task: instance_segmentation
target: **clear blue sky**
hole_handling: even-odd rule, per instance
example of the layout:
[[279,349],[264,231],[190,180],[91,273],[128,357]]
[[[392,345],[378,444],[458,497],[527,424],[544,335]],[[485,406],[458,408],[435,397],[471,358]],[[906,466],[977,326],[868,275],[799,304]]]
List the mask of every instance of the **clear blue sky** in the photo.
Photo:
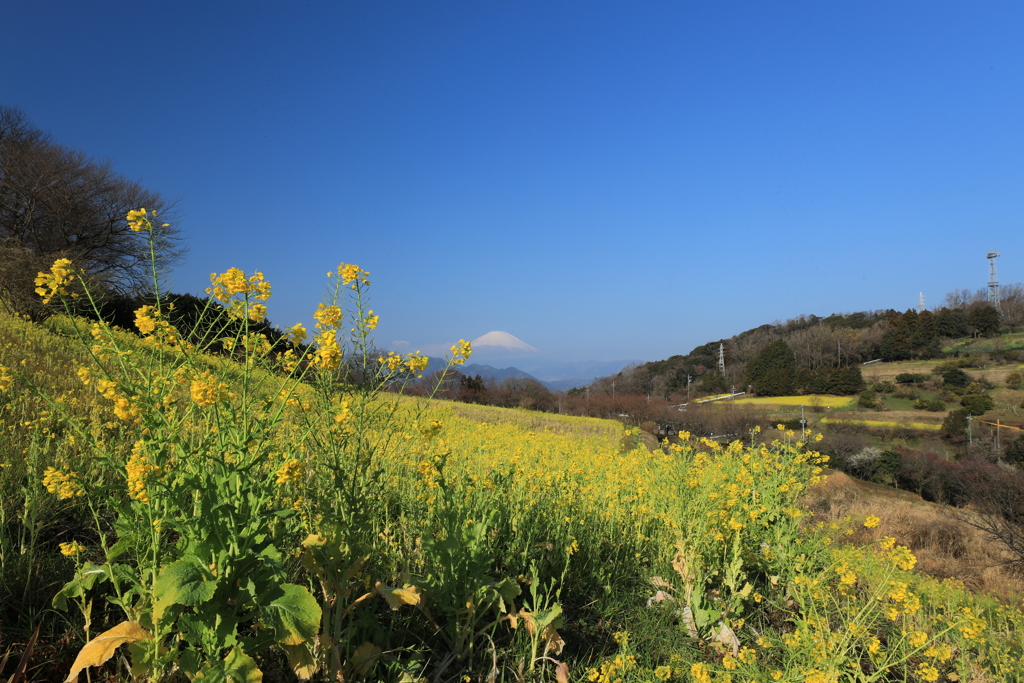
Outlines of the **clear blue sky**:
[[274,286],[270,318],[281,326],[310,319],[329,269],[346,260],[371,270],[381,345],[401,339],[421,348],[507,330],[552,357],[569,360],[660,359],[760,324],[797,315],[913,307],[921,290],[933,306],[951,289],[986,285],[988,249],[1000,250],[1000,281],[1024,281],[1024,4],[1017,2],[502,2],[82,2],[6,0],[0,10],[0,103],[17,106],[58,141],[114,163],[118,171],[179,202],[191,257],[172,274],[176,291],[202,291],[211,271],[262,269]]

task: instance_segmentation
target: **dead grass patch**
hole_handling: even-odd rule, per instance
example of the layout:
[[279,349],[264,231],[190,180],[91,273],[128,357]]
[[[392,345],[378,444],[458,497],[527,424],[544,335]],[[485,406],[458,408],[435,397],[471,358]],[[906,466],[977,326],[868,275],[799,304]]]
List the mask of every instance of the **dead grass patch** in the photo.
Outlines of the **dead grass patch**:
[[[827,478],[809,491],[806,501],[816,521],[841,523],[847,515],[853,518],[854,535],[842,537],[845,541],[859,546],[869,544],[885,536],[894,537],[899,544],[909,547],[918,559],[917,570],[940,579],[957,578],[971,591],[988,593],[1009,602],[1019,603],[1024,595],[1024,575],[1005,564],[1013,557],[1004,546],[977,529],[945,514],[941,505],[927,502],[914,494],[856,480],[841,472],[829,471]],[[859,524],[868,514],[881,518],[880,525],[870,530]]]

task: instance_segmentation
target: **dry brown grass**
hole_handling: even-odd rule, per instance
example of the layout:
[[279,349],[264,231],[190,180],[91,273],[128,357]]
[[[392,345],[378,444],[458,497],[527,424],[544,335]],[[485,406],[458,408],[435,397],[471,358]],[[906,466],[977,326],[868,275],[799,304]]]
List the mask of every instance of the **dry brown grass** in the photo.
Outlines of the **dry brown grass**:
[[810,490],[806,501],[817,521],[840,522],[848,515],[859,521],[872,514],[883,520],[872,530],[856,524],[854,534],[844,539],[856,545],[865,545],[885,536],[894,537],[899,544],[908,546],[918,558],[917,569],[938,578],[955,578],[961,580],[971,591],[989,593],[1008,601],[1019,602],[1024,594],[1024,574],[1005,565],[1012,557],[1003,546],[977,529],[944,513],[942,506],[926,502],[914,494],[856,480],[841,472],[829,471],[826,480]]

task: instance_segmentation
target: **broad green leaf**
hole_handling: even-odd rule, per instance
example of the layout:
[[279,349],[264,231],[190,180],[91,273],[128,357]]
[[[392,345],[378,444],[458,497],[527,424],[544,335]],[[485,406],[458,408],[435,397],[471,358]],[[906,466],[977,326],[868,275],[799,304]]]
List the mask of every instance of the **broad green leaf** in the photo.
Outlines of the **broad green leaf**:
[[358,647],[349,660],[349,664],[352,668],[353,673],[359,677],[366,676],[381,655],[381,649],[372,643],[367,641]]
[[543,633],[549,626],[556,630],[563,625],[562,609],[560,605],[556,603],[548,609],[540,610],[533,613],[534,618],[537,622],[538,630]]
[[107,563],[112,562],[127,550],[130,544],[130,540],[127,538],[122,538],[117,542],[107,551],[106,555]]
[[67,598],[74,598],[83,597],[86,591],[90,590],[98,579],[101,583],[108,578],[106,568],[90,562],[85,562],[76,576],[70,581],[52,598],[52,606],[63,611],[67,609]]
[[263,675],[252,658],[245,654],[240,647],[236,646],[231,650],[223,661],[214,663],[207,663],[197,674],[194,680],[206,683],[262,683]]
[[262,609],[265,624],[273,629],[276,642],[286,645],[299,645],[314,637],[320,628],[321,609],[317,601],[305,587],[286,583],[281,586],[282,593]]
[[151,639],[151,634],[141,627],[140,623],[133,621],[126,621],[100,634],[87,643],[79,653],[74,662],[65,683],[73,683],[77,681],[79,672],[83,669],[90,666],[99,666],[109,660],[118,646],[126,642],[131,643]]
[[196,562],[183,559],[175,562],[163,569],[157,579],[154,590],[153,618],[158,624],[167,609],[174,605],[192,606],[201,604],[213,597],[216,587],[216,578],[207,570]]

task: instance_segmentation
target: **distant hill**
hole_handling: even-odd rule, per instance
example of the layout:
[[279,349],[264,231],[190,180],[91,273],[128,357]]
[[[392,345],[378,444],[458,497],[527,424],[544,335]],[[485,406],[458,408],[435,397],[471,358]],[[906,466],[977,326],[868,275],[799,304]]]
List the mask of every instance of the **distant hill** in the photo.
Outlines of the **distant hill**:
[[[804,374],[828,375],[831,369],[853,367],[875,359],[890,361],[939,358],[945,353],[955,352],[974,337],[981,336],[1002,340],[997,346],[1007,351],[1014,349],[1008,338],[999,336],[1001,330],[1011,330],[1024,319],[1009,305],[1003,306],[1002,316],[977,295],[962,305],[935,311],[910,309],[903,313],[891,310],[831,315],[825,318],[809,315],[752,328],[729,338],[706,343],[685,354],[628,368],[595,381],[590,387],[599,391],[669,396],[686,394],[688,389],[709,393],[746,390],[751,379],[746,366],[773,342],[784,341],[793,358],[790,364]],[[965,342],[950,343],[958,338]],[[724,373],[719,367],[724,360]]]

